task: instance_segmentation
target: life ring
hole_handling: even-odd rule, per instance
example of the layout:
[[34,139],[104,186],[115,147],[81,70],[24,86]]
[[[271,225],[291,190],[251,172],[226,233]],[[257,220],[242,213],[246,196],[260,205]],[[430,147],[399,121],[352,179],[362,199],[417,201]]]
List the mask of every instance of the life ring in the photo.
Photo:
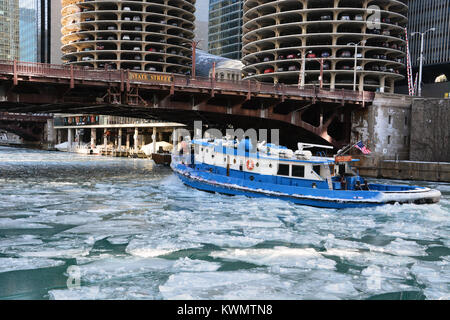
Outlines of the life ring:
[[253,170],[254,168],[254,164],[253,160],[249,159],[248,159],[246,163],[248,171],[249,170]]

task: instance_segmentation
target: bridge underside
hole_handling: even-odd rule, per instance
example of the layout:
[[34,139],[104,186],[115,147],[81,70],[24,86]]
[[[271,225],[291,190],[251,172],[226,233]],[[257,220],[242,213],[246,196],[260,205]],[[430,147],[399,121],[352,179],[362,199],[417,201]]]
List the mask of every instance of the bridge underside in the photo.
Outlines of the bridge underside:
[[38,142],[43,140],[45,131],[46,124],[48,119],[52,117],[40,115],[38,116],[22,114],[16,114],[0,113],[0,128],[16,135],[22,138],[28,142]]
[[281,142],[290,145],[294,144],[298,141],[322,143],[328,143],[336,147],[341,147],[349,142],[351,126],[351,114],[354,109],[365,107],[361,104],[338,101],[319,101],[314,98],[292,99],[277,96],[235,95],[225,92],[207,92],[187,90],[173,91],[163,87],[151,89],[145,89],[137,86],[129,86],[124,91],[117,85],[86,86],[81,83],[71,88],[65,83],[40,83],[36,81],[19,82],[15,87],[10,81],[2,81],[0,91],[4,95],[0,105],[0,111],[10,112],[98,114],[152,119],[182,123],[192,127],[195,121],[201,121],[205,125],[219,129],[234,128],[247,129],[251,128],[280,129]]

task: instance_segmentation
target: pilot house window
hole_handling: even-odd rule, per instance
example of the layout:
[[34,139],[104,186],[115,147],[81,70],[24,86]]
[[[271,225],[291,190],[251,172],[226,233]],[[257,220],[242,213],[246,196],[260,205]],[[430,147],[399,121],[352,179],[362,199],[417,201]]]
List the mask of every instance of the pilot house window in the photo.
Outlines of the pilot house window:
[[293,165],[292,168],[292,176],[295,177],[299,177],[304,178],[305,174],[305,168],[306,167],[302,166]]
[[319,165],[314,165],[313,167],[313,171],[318,175],[320,176],[320,172],[321,166]]
[[289,176],[289,165],[281,164],[279,164],[278,171],[278,173],[276,174],[284,176]]

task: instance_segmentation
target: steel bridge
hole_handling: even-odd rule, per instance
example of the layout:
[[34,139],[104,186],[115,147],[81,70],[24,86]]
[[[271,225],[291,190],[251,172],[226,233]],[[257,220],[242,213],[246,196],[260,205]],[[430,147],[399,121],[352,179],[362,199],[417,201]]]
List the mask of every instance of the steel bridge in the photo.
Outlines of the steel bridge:
[[44,114],[37,114],[11,113],[0,112],[0,128],[17,135],[23,138],[27,141],[32,142],[36,142],[45,140],[44,138],[45,128],[48,120],[54,118],[50,115]]
[[195,120],[202,120],[211,125],[226,127],[231,125],[240,128],[273,127],[294,129],[303,132],[307,131],[337,147],[349,142],[351,126],[351,112],[372,103],[374,98],[374,92],[342,90],[331,90],[313,86],[301,88],[295,85],[276,85],[252,81],[230,81],[163,73],[123,70],[105,70],[72,66],[12,61],[0,61],[0,111],[7,112],[34,113],[74,113],[112,115],[141,118],[148,118],[190,124]]

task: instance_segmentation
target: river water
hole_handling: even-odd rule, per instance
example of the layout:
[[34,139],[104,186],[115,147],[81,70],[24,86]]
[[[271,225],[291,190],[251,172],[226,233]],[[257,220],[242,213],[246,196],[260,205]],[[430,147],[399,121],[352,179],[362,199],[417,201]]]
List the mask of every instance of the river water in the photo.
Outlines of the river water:
[[388,205],[374,209],[356,210],[317,209],[277,200],[225,196],[198,191],[183,185],[169,169],[154,165],[151,160],[110,158],[0,147],[0,299],[404,299],[450,299],[450,184],[422,183],[417,184],[439,189],[443,194],[442,202],[431,205]]

